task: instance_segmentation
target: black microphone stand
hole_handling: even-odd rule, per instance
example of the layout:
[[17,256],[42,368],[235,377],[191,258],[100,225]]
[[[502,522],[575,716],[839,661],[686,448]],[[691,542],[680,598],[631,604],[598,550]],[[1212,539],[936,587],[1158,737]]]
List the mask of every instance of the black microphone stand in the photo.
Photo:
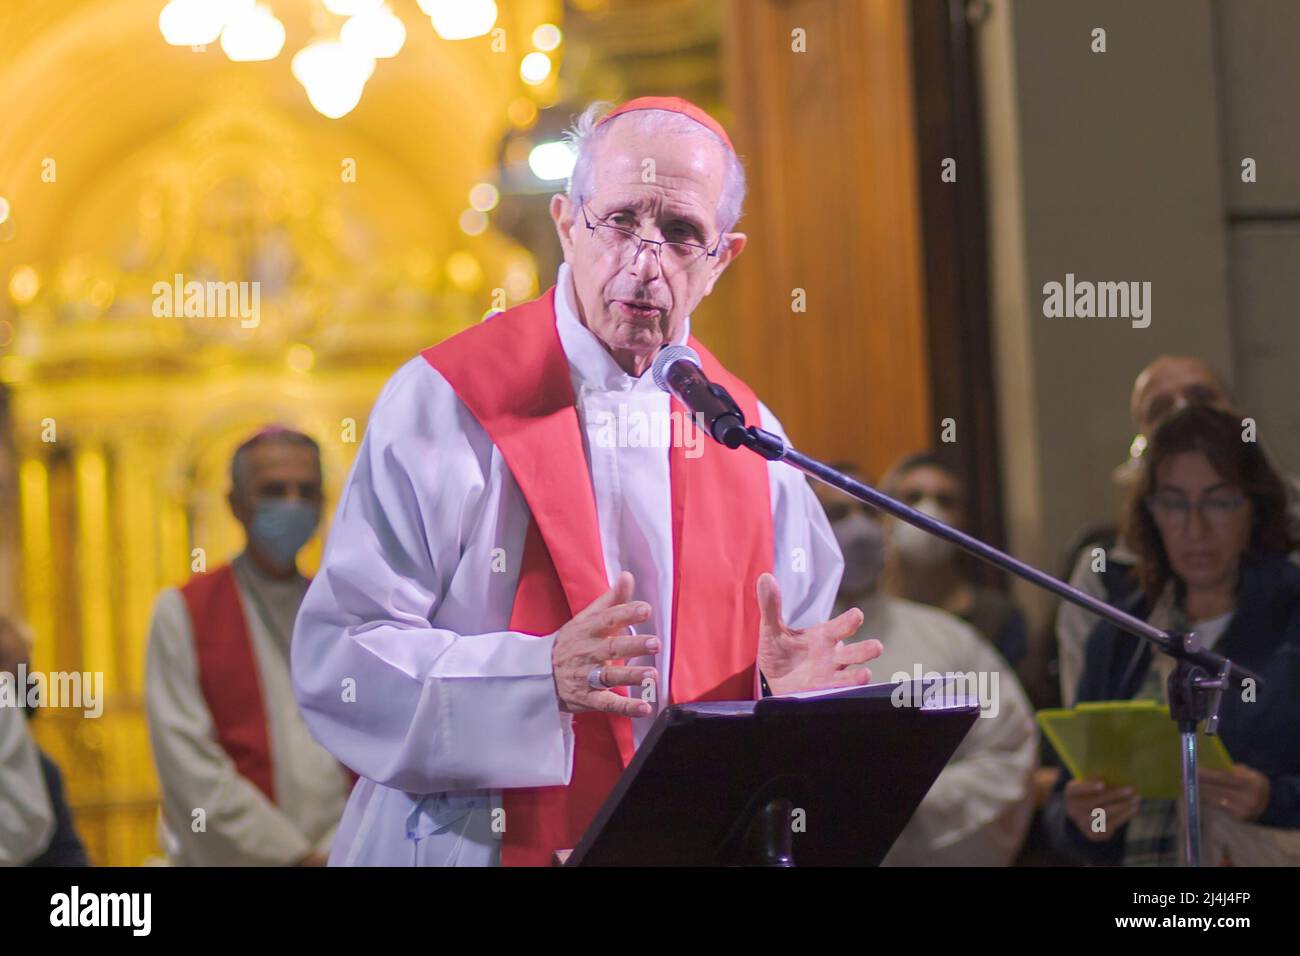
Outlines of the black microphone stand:
[[1251,680],[1257,688],[1263,685],[1262,678],[1219,654],[1200,647],[1194,632],[1165,631],[1066,583],[994,547],[906,505],[791,447],[779,436],[754,426],[745,427],[743,413],[723,387],[711,383],[709,392],[731,404],[725,415],[708,416],[711,436],[731,449],[743,446],[771,461],[782,461],[860,501],[867,503],[962,549],[1112,623],[1124,631],[1145,640],[1177,662],[1167,684],[1170,715],[1179,729],[1183,796],[1186,808],[1181,843],[1185,865],[1200,866],[1200,813],[1197,774],[1198,752],[1197,729],[1202,720],[1207,721],[1206,733],[1217,733],[1222,692],[1231,685]]

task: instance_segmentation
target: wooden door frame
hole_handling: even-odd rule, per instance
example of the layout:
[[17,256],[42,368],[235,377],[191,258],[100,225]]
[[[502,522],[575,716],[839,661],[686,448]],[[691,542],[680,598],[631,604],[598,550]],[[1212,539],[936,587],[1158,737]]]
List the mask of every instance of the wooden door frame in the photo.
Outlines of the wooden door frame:
[[[989,295],[989,267],[978,89],[973,58],[972,26],[967,8],[978,14],[981,5],[960,0],[913,0],[910,8],[922,230],[925,308],[932,403],[936,424],[935,445],[939,444],[938,423],[948,416],[956,419],[958,441],[954,449],[964,471],[968,494],[967,509],[972,533],[1001,548],[1005,541],[995,374]],[[957,182],[943,182],[940,175],[944,159],[956,159]],[[989,581],[1000,576],[988,567]]]

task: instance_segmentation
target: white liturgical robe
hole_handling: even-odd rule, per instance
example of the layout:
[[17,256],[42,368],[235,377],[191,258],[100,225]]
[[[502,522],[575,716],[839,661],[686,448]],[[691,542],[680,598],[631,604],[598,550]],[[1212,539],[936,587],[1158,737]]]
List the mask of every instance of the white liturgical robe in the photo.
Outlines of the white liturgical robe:
[[[0,866],[23,865],[40,856],[46,849],[55,832],[55,816],[43,774],[37,747],[29,733],[26,716],[20,707],[0,704]],[[6,673],[0,680],[12,680],[12,675]]]
[[[362,778],[352,793],[330,857],[334,865],[496,865],[500,858],[499,815],[502,788],[567,785],[573,764],[572,716],[560,710],[551,670],[553,639],[508,631],[530,513],[498,449],[440,373],[419,355],[394,373],[372,410],[362,445],[342,493],[321,565],[300,610],[293,643],[293,678],[307,723],[319,741]],[[604,563],[610,580],[625,569],[635,576],[635,597],[652,605],[652,618],[637,631],[659,635],[664,644],[657,658],[638,659],[659,668],[658,706],[668,699],[673,567],[669,465],[670,397],[655,386],[649,373],[629,377],[577,317],[568,266],[562,264],[557,279],[557,330],[569,366],[594,496]],[[780,584],[786,621],[799,627],[828,619],[844,564],[832,531],[806,479],[789,465],[768,463],[774,530],[773,572]],[[778,420],[762,405],[760,427],[782,434]],[[654,717],[634,719],[634,739],[639,743]]]
[[156,601],[149,633],[145,695],[150,737],[162,789],[163,843],[173,864],[211,866],[292,865],[312,853],[327,855],[345,803],[349,783],[344,769],[311,737],[293,695],[289,670],[289,642],[297,608],[308,583],[301,576],[281,581],[262,574],[244,554],[233,560],[244,618],[257,667],[271,755],[274,803],[253,782],[241,775],[218,739],[213,717],[202,692],[190,613],[178,589],[163,590]]
[[945,674],[975,675],[974,682],[955,686],[981,698],[982,711],[881,864],[888,866],[1006,866],[1013,862],[1026,835],[1033,810],[1030,778],[1038,763],[1038,737],[1031,706],[1011,665],[968,624],[943,610],[878,593],[850,602],[864,611],[864,624],[852,640],[876,638],[885,646],[881,656],[870,662],[873,684]]

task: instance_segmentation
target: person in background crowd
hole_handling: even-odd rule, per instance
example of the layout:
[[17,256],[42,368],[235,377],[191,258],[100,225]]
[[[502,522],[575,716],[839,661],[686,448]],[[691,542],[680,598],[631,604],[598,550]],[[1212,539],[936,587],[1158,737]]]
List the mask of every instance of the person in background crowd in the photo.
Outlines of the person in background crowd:
[[290,684],[289,655],[295,617],[309,582],[297,569],[296,556],[318,527],[322,494],[319,449],[310,437],[284,428],[267,428],[243,443],[232,458],[229,505],[246,532],[247,548],[228,564],[195,576],[182,588],[165,590],[157,599],[149,634],[146,691],[149,731],[162,788],[164,842],[172,862],[181,865],[324,865],[350,786],[345,771],[312,739],[300,713]]
[[[1028,649],[1028,632],[1024,614],[1004,592],[977,584],[972,578],[970,560],[952,544],[911,525],[886,517],[890,546],[883,587],[892,595],[943,609],[965,620],[987,639],[1014,668],[1024,659]],[[881,490],[909,506],[962,530],[966,530],[965,489],[956,468],[937,452],[926,452],[905,457],[891,468],[882,481]]]
[[[36,750],[55,825],[53,834],[43,852],[28,862],[28,866],[58,866],[83,867],[88,865],[87,854],[75,828],[71,811],[65,800],[61,773],[52,759],[37,746]],[[32,638],[27,628],[18,619],[0,616],[0,674],[10,674],[16,682],[19,672],[30,673],[31,664]],[[23,691],[15,686],[23,701],[22,711],[29,720],[36,716],[39,706],[31,706]]]
[[[56,828],[55,814],[42,770],[38,749],[29,734],[26,718],[19,707],[0,705],[0,866],[24,865],[39,857],[48,847]],[[11,677],[0,673],[0,681],[11,682]]]
[[[890,682],[895,674],[955,673],[985,675],[989,708],[975,723],[884,860],[884,865],[939,865],[1004,866],[1014,861],[1025,836],[1033,808],[1029,782],[1037,762],[1037,733],[1029,704],[1013,670],[972,627],[948,613],[883,593],[877,586],[885,563],[886,535],[881,523],[867,506],[822,484],[814,485],[846,562],[835,610],[859,605],[865,616],[858,633],[846,641],[873,637],[881,640],[885,651],[872,663],[873,683]],[[839,465],[840,470],[854,474],[852,466]]]
[[[1125,608],[1158,627],[1194,631],[1200,642],[1258,674],[1264,682],[1247,693],[1232,687],[1221,696],[1219,734],[1235,766],[1231,771],[1202,769],[1200,794],[1208,843],[1217,849],[1205,862],[1252,864],[1300,861],[1300,622],[1300,568],[1295,561],[1296,524],[1288,513],[1286,486],[1257,442],[1242,439],[1242,414],[1193,403],[1171,415],[1152,434],[1127,509],[1124,533],[1133,550],[1139,588]],[[1098,780],[1070,780],[1063,771],[1044,817],[1058,850],[1081,862],[1166,865],[1177,862],[1178,827],[1175,801],[1145,800],[1128,788],[1110,787]],[[1167,699],[1166,682],[1174,662],[1108,622],[1099,622],[1087,640],[1079,700]]]
[[[1186,405],[1197,402],[1222,408],[1231,400],[1227,388],[1217,374],[1200,358],[1161,354],[1137,375],[1130,400],[1130,412],[1136,435],[1131,444],[1128,458],[1111,473],[1121,487],[1129,487],[1141,470],[1142,458],[1151,434],[1166,417]],[[1114,526],[1103,526],[1078,537],[1071,552],[1074,556],[1069,584],[1113,604],[1124,600],[1136,587],[1129,573],[1137,559]],[[1084,640],[1100,620],[1093,614],[1065,602],[1058,608],[1055,625],[1058,645],[1058,663],[1062,705],[1072,705],[1081,671]]]

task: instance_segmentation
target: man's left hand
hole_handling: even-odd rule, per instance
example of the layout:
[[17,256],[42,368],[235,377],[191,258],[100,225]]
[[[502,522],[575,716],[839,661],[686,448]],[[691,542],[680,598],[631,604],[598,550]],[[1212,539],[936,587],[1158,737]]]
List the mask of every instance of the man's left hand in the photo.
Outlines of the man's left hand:
[[773,574],[766,573],[759,576],[756,589],[761,618],[758,654],[758,666],[773,694],[782,694],[802,691],[867,684],[871,682],[871,671],[861,665],[879,656],[884,649],[880,641],[873,639],[845,645],[844,639],[853,636],[863,624],[864,616],[859,608],[851,608],[832,620],[813,626],[795,629],[788,626],[782,618],[780,588]]

